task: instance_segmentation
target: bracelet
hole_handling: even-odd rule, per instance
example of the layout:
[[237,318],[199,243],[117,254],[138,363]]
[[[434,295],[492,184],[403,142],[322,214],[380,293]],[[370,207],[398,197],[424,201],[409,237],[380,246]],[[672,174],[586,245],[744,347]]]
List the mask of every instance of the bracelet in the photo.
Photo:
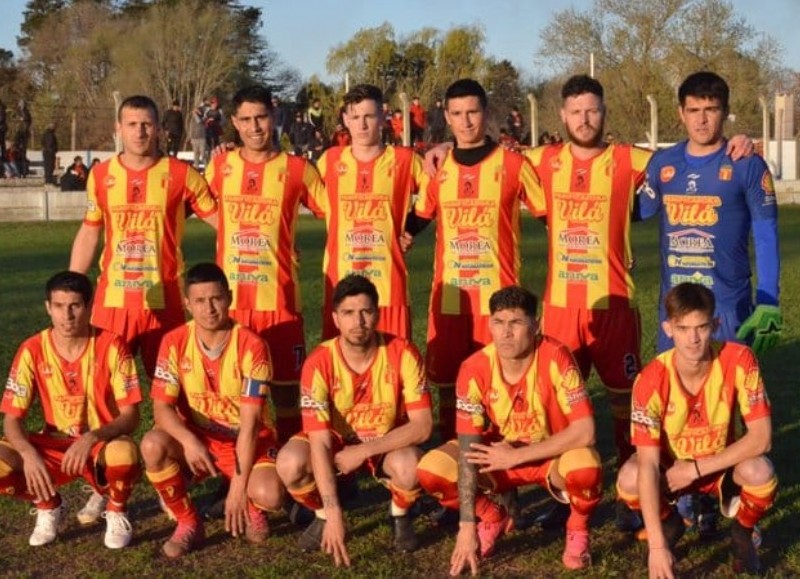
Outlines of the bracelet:
[[696,460],[691,461],[693,462],[698,478],[702,478],[702,475],[699,468],[698,464]]

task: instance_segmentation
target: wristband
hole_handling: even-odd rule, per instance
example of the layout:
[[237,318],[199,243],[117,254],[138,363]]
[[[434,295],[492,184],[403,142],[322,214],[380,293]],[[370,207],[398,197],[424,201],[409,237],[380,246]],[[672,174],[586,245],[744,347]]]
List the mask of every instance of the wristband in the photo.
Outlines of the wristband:
[[696,460],[691,461],[693,462],[697,475],[698,479],[703,477],[702,476],[698,464]]

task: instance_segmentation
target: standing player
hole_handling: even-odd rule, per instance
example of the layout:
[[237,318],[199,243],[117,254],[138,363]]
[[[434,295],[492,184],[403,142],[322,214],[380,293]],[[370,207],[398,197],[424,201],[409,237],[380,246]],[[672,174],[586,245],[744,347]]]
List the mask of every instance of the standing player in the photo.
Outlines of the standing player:
[[100,260],[100,274],[91,322],[96,326],[114,332],[124,339],[132,353],[139,351],[147,373],[152,378],[160,340],[163,334],[184,322],[180,284],[183,268],[181,248],[187,206],[215,227],[216,204],[202,176],[188,164],[161,154],[158,149],[159,120],[157,105],[145,95],[125,98],[120,107],[116,129],[122,143],[122,153],[94,167],[90,173],[87,185],[88,209],[73,243],[69,270],[86,273],[91,266],[104,229],[104,245]]
[[602,84],[588,75],[570,77],[562,88],[561,118],[569,137],[569,143],[539,147],[526,154],[533,164],[545,190],[545,205],[536,208],[535,215],[546,219],[548,235],[548,270],[543,302],[542,329],[544,334],[556,338],[571,350],[586,381],[593,364],[607,390],[614,424],[614,436],[619,466],[630,456],[630,394],[633,381],[640,368],[640,316],[634,301],[634,285],[630,270],[633,261],[630,242],[630,225],[636,190],[643,183],[650,152],[625,144],[608,144],[603,141],[605,112]]
[[231,294],[225,274],[214,264],[205,263],[194,266],[187,274],[185,306],[194,319],[164,336],[160,350],[157,369],[151,392],[154,409],[155,428],[144,436],[141,447],[147,475],[167,509],[177,521],[177,528],[162,549],[169,558],[180,557],[202,542],[204,536],[203,525],[187,493],[185,476],[197,480],[220,473],[230,482],[225,503],[225,526],[235,537],[243,533],[250,542],[261,543],[267,539],[269,528],[265,511],[280,509],[283,490],[274,468],[277,441],[271,421],[268,382],[271,376],[271,362],[268,348],[258,335],[229,317]]
[[[0,486],[2,493],[24,500],[32,500],[37,514],[36,524],[29,540],[30,546],[41,546],[55,541],[64,506],[56,487],[80,477],[89,483],[96,493],[107,498],[105,546],[114,549],[128,546],[132,536],[132,528],[126,514],[126,504],[139,473],[137,448],[130,437],[138,427],[141,395],[134,361],[123,341],[113,333],[90,326],[92,284],[85,275],[74,272],[60,272],[47,281],[45,306],[52,323],[51,327],[26,340],[19,349],[12,365],[0,408],[4,414],[4,438],[0,443]],[[38,396],[44,416],[44,429],[29,433],[24,424],[27,413]],[[95,516],[83,519],[79,511],[79,522],[94,522]]]
[[441,440],[449,440],[454,434],[454,385],[459,366],[463,360],[490,341],[487,306],[490,295],[500,288],[518,283],[520,266],[519,243],[520,199],[531,208],[541,205],[542,192],[532,166],[520,155],[502,148],[486,136],[488,101],[483,87],[472,79],[460,79],[448,87],[445,96],[445,115],[455,139],[455,148],[449,152],[434,176],[425,178],[421,191],[406,225],[407,235],[414,236],[433,219],[437,219],[434,271],[429,314],[426,365],[430,380],[437,385],[439,393],[439,424]]
[[473,574],[477,573],[479,551],[482,559],[492,554],[496,542],[508,526],[509,516],[504,508],[491,500],[489,493],[502,493],[523,485],[538,484],[548,489],[556,500],[569,504],[570,513],[562,562],[569,569],[582,569],[591,563],[588,520],[600,501],[602,477],[600,457],[593,447],[595,429],[591,402],[573,358],[566,347],[538,332],[536,296],[519,287],[511,286],[495,292],[489,302],[490,317],[488,323],[493,342],[470,357],[461,365],[457,385],[457,442],[452,440],[425,455],[418,466],[418,477],[425,491],[437,497],[444,506],[460,511],[460,528],[451,560],[450,575],[458,575],[468,564]]
[[215,157],[210,161],[205,173],[210,187],[219,204],[219,227],[217,237],[217,263],[225,272],[232,291],[231,317],[257,332],[270,345],[275,363],[272,395],[278,409],[278,431],[282,442],[300,429],[297,393],[300,371],[305,355],[305,339],[297,268],[298,258],[294,245],[298,213],[301,204],[318,214],[323,186],[316,169],[305,159],[272,148],[272,101],[270,91],[260,86],[251,86],[239,90],[233,98],[234,111],[232,121],[242,142],[241,146]]
[[[765,454],[771,447],[770,408],[756,358],[750,348],[737,343],[711,341],[717,325],[714,294],[702,285],[682,282],[669,290],[664,299],[665,320],[661,327],[675,345],[647,365],[638,377],[633,389],[632,436],[637,452],[620,470],[617,486],[619,495],[633,508],[641,508],[646,527],[649,547],[648,565],[650,577],[672,578],[675,559],[671,551],[684,530],[684,523],[667,501],[693,492],[713,495],[720,499],[723,513],[735,518],[731,526],[734,572],[760,573],[760,562],[751,538],[754,527],[774,501],[777,484],[773,466]],[[735,417],[739,413],[747,429],[744,435],[735,440]]]
[[[648,167],[646,184],[638,197],[641,216],[645,218],[661,212],[661,294],[660,321],[667,319],[662,300],[669,289],[683,282],[700,283],[713,291],[718,305],[717,314],[720,321],[715,338],[722,340],[748,340],[757,354],[777,344],[782,326],[782,317],[778,307],[780,264],[777,224],[777,205],[772,177],[763,159],[757,155],[734,161],[726,152],[722,126],[729,113],[729,88],[722,78],[711,72],[698,72],[687,77],[679,88],[679,115],[687,131],[688,139],[672,147],[655,153]],[[754,241],[758,283],[754,307],[748,246],[751,230]],[[658,340],[658,351],[664,351],[672,346],[672,341],[661,328]]]
[[299,545],[303,551],[322,550],[333,556],[336,565],[349,566],[350,561],[346,546],[344,517],[337,495],[337,475],[349,476],[364,467],[391,491],[391,511],[394,524],[394,548],[402,552],[414,551],[418,544],[408,512],[421,492],[416,473],[421,451],[417,446],[429,438],[432,428],[431,403],[420,355],[413,344],[395,336],[378,332],[378,291],[366,277],[350,274],[338,282],[333,295],[333,318],[340,335],[322,343],[309,357],[303,366],[301,403],[304,433],[294,437],[280,451],[277,462],[278,473],[296,502],[316,512],[316,517],[300,538]]
[[411,339],[411,321],[407,292],[407,270],[398,239],[404,230],[413,192],[418,190],[422,174],[422,160],[409,148],[383,145],[381,138],[382,121],[381,110],[383,95],[376,86],[363,84],[353,87],[344,97],[343,120],[352,138],[352,146],[328,148],[316,164],[326,185],[323,209],[326,217],[327,237],[324,260],[325,288],[323,312],[323,341],[337,334],[331,309],[333,288],[346,274],[355,273],[365,276],[376,285],[379,295],[379,331],[392,334],[405,339]]

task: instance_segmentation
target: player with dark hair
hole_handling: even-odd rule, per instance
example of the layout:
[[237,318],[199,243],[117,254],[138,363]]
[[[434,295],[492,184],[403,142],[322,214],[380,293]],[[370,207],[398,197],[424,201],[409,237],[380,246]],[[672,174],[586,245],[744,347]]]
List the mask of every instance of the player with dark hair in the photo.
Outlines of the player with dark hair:
[[[0,408],[4,414],[4,437],[0,442],[0,487],[6,495],[33,502],[37,515],[35,528],[29,539],[30,546],[42,546],[56,539],[65,504],[56,488],[77,478],[83,478],[99,497],[98,510],[107,502],[105,546],[114,549],[128,546],[132,536],[132,528],[126,513],[126,504],[139,473],[137,446],[130,437],[138,426],[141,395],[134,361],[123,341],[116,334],[90,326],[92,294],[91,281],[83,274],[66,270],[51,277],[46,284],[45,306],[53,326],[27,339],[20,347],[11,368]],[[44,428],[34,433],[25,428],[25,417],[38,397],[44,416]],[[77,513],[79,521],[86,524],[94,522],[99,514],[81,512]]]
[[268,347],[259,336],[229,317],[231,294],[225,273],[214,263],[200,263],[187,272],[185,304],[193,320],[167,334],[162,342],[152,391],[155,427],[142,438],[141,447],[147,476],[157,491],[165,508],[177,521],[177,528],[162,549],[170,558],[181,557],[200,544],[204,537],[203,525],[187,492],[187,477],[196,481],[208,476],[222,475],[229,483],[225,506],[225,527],[235,536],[242,534],[251,542],[262,543],[267,539],[269,529],[266,511],[280,509],[283,490],[274,468],[278,440],[272,423],[268,382],[271,378],[272,364]]
[[298,281],[298,259],[294,239],[300,206],[305,206],[319,215],[323,192],[323,185],[315,168],[306,159],[273,149],[273,127],[271,91],[257,85],[243,88],[233,96],[234,111],[231,119],[243,145],[212,158],[204,172],[210,187],[219,204],[216,262],[225,272],[232,291],[231,317],[256,332],[269,343],[275,364],[272,395],[276,405],[279,437],[283,442],[300,429],[299,412],[297,408],[298,382],[305,353],[304,323]]
[[[646,528],[649,548],[648,564],[650,577],[669,578],[674,576],[674,546],[684,531],[684,523],[671,504],[677,497],[694,493],[709,494],[719,498],[723,514],[734,519],[731,528],[734,572],[760,573],[760,562],[752,538],[754,527],[774,501],[778,484],[773,465],[765,455],[771,447],[771,411],[756,357],[746,345],[712,341],[718,322],[715,316],[715,297],[711,290],[699,284],[681,283],[666,292],[663,307],[666,316],[661,328],[675,346],[661,354],[643,369],[633,388],[632,439],[637,452],[620,470],[617,484],[618,496],[635,509],[641,509]],[[736,439],[735,424],[737,414],[744,420],[745,434]]]
[[419,353],[409,341],[376,330],[379,314],[377,289],[366,277],[351,274],[340,280],[333,292],[333,316],[339,335],[319,345],[305,362],[301,378],[303,433],[292,438],[280,451],[277,462],[278,473],[295,501],[316,512],[316,517],[300,538],[298,545],[305,551],[323,550],[332,556],[336,565],[349,566],[350,561],[345,542],[344,516],[337,494],[338,481],[364,468],[389,489],[392,498],[390,510],[394,524],[394,548],[402,552],[413,551],[418,546],[409,511],[421,492],[416,473],[418,460],[422,453],[418,446],[429,438],[432,428],[431,402]]
[[556,500],[569,505],[570,513],[562,562],[568,569],[581,569],[591,564],[588,519],[601,500],[601,459],[593,447],[595,430],[592,406],[579,371],[568,349],[556,341],[539,333],[536,317],[537,300],[533,294],[517,286],[510,286],[494,292],[489,301],[490,314],[488,324],[493,342],[471,356],[461,365],[457,382],[457,438],[429,452],[420,461],[417,473],[422,487],[448,508],[460,510],[459,532],[451,559],[450,575],[458,575],[468,564],[473,574],[477,573],[478,557],[488,557],[509,523],[509,515],[505,508],[492,500],[492,496],[524,485],[537,484],[546,488]]
[[324,209],[327,231],[324,261],[325,291],[323,306],[323,340],[333,337],[337,333],[331,313],[331,294],[338,280],[350,273],[357,273],[370,279],[379,288],[379,320],[377,330],[406,339],[411,339],[411,317],[409,308],[407,270],[399,241],[403,232],[413,193],[417,191],[423,174],[421,159],[409,148],[382,144],[381,131],[383,124],[381,114],[383,95],[379,88],[372,85],[362,84],[354,86],[344,97],[343,121],[351,136],[351,146],[329,148],[316,163],[326,186]]
[[519,238],[520,199],[531,209],[542,204],[539,182],[530,164],[519,154],[500,147],[486,135],[488,98],[481,84],[471,79],[459,79],[449,86],[445,95],[445,116],[455,138],[455,147],[442,162],[435,176],[424,178],[421,192],[406,223],[406,241],[421,231],[434,218],[437,224],[433,280],[429,312],[426,363],[429,378],[439,392],[439,427],[441,440],[449,440],[454,434],[454,384],[461,362],[490,341],[488,304],[490,296],[500,288],[518,283],[520,263]]

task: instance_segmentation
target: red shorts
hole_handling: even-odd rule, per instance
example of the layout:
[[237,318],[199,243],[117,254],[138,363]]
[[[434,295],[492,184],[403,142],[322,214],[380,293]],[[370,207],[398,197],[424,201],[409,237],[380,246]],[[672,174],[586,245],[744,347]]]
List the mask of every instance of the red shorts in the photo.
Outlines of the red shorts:
[[[54,485],[59,486],[69,483],[79,477],[65,474],[61,469],[64,455],[70,446],[75,442],[77,438],[54,436],[42,433],[28,433],[28,439],[41,456]],[[100,491],[108,486],[107,482],[98,462],[99,455],[106,443],[104,440],[95,444],[92,448],[89,460],[78,476],[90,484],[95,490]],[[0,443],[13,448],[7,440],[3,439]]]
[[461,363],[472,354],[491,342],[491,335],[489,331],[489,316],[483,315],[445,315],[431,312],[428,322],[426,365],[427,374],[431,382],[438,384],[451,384],[455,383]]
[[95,305],[92,314],[92,324],[97,327],[115,333],[125,341],[133,356],[138,352],[149,377],[153,378],[159,349],[162,338],[169,331],[185,323],[184,309],[161,309],[157,310],[141,309],[108,308],[101,306]]
[[640,350],[641,332],[641,323],[638,309],[625,306],[615,307],[607,310],[593,309],[572,309],[543,304],[542,327],[543,333],[560,341],[571,350],[584,378],[587,379],[592,365],[607,388],[615,391],[624,392],[631,390],[635,378],[641,368]]
[[296,314],[283,311],[272,312],[251,310],[230,310],[231,317],[243,325],[248,327],[260,335],[267,343],[269,347],[274,370],[272,381],[278,383],[298,383],[300,379],[300,372],[306,355],[303,318],[301,314]]
[[[197,429],[191,428],[192,432],[197,435],[206,447],[213,458],[214,465],[222,475],[228,479],[232,478],[236,471],[236,440],[216,438],[208,435]],[[261,433],[257,440],[253,468],[257,465],[274,465],[278,449],[276,441],[268,434]],[[196,477],[195,480],[200,480],[205,477]]]
[[[407,306],[394,306],[390,307],[379,307],[379,321],[376,329],[381,332],[393,335],[410,341],[412,340],[410,310]],[[332,309],[331,305],[327,304],[323,307],[323,318],[322,341],[338,336],[339,332],[334,323],[332,317]]]

